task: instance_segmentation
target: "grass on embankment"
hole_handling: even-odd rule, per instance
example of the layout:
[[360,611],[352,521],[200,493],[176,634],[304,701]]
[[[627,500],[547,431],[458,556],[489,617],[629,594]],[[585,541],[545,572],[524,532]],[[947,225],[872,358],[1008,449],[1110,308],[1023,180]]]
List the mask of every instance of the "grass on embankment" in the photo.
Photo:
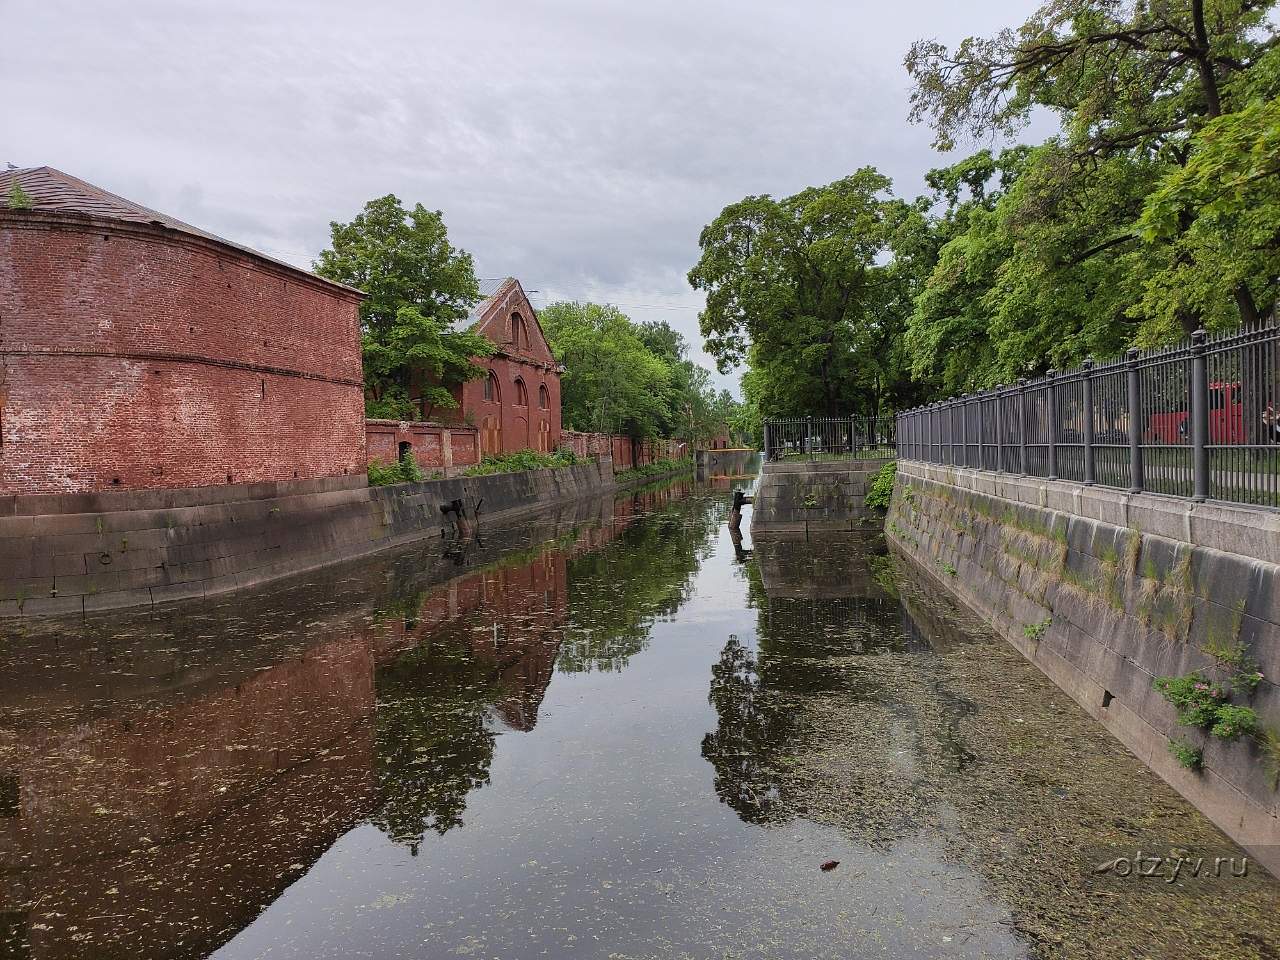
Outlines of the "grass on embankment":
[[[564,449],[550,453],[528,450],[483,458],[479,463],[466,469],[461,475],[471,477],[545,469],[552,469],[592,462]],[[368,481],[370,486],[381,486],[440,478],[442,474],[437,472],[427,476],[410,456],[394,464],[386,464],[376,460],[368,465]],[[691,457],[674,460],[666,459],[615,473],[615,478],[620,481],[661,475],[692,467]]]

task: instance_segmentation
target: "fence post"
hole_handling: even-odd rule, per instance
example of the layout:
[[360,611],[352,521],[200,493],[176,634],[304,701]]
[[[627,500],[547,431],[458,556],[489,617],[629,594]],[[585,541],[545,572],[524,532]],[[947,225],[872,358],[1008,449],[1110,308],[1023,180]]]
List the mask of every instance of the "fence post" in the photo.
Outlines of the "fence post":
[[1026,427],[1025,402],[1026,379],[1018,379],[1017,384],[1017,394],[1016,413],[1018,428],[1019,464],[1019,474],[1025,476],[1027,472],[1026,439],[1025,437]]
[[1002,398],[1003,384],[996,386],[994,393],[994,419],[996,458],[996,473],[1004,472],[1004,465],[1003,449],[1004,443],[1002,409]]
[[985,439],[983,397],[981,393],[976,396],[975,404],[977,413],[977,468],[983,470],[987,469],[987,462],[985,456],[984,443]]
[[1096,481],[1094,442],[1094,416],[1092,382],[1093,358],[1088,356],[1083,362],[1082,393],[1082,402],[1083,484],[1092,486]]
[[1130,348],[1126,354],[1129,430],[1131,493],[1141,493],[1144,488],[1144,480],[1142,442],[1142,408],[1138,359],[1139,351],[1135,348]]
[[969,394],[963,394],[957,403],[960,416],[960,457],[956,465],[969,466],[967,443],[968,438],[967,433],[967,422],[969,398]]
[[1058,430],[1058,413],[1056,380],[1057,374],[1056,370],[1050,369],[1045,374],[1047,385],[1047,412],[1049,433],[1048,462],[1047,479],[1054,480],[1058,479],[1057,460]]
[[1193,457],[1193,501],[1203,502],[1209,497],[1209,463],[1207,446],[1209,437],[1207,352],[1206,347],[1206,333],[1204,329],[1199,329],[1192,333],[1192,361],[1191,406]]
[[770,422],[766,419],[763,424],[763,434],[765,461],[773,461],[772,452],[771,441]]

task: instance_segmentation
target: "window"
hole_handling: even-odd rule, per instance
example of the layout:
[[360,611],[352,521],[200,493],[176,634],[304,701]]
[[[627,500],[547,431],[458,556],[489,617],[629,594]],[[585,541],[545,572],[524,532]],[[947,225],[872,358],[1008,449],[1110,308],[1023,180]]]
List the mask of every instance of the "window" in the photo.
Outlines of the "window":
[[549,405],[549,394],[545,385],[539,385],[539,407],[542,409],[548,409]]
[[528,332],[523,319],[520,314],[516,313],[512,315],[511,328],[511,336],[513,344],[516,348],[527,348],[529,344]]
[[526,387],[522,379],[517,378],[515,382],[516,394],[515,403],[520,406],[528,406],[528,396]]
[[491,370],[484,384],[484,400],[491,402],[500,402],[500,392],[496,376]]

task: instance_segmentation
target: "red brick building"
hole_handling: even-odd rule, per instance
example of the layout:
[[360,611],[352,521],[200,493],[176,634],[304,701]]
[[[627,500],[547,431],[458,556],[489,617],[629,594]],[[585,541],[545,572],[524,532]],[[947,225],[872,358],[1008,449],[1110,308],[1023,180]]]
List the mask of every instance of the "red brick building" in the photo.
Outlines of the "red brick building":
[[473,329],[489,338],[500,350],[486,361],[489,377],[464,384],[455,390],[462,416],[479,428],[482,455],[530,449],[547,452],[558,448],[561,430],[560,371],[527,296],[517,279],[507,278],[486,289],[487,297],[472,310],[470,320]]
[[[362,294],[175,220],[48,167],[0,171],[0,495],[58,493],[309,479],[364,472],[366,460],[358,307]],[[31,204],[15,210],[4,202],[16,178]]]

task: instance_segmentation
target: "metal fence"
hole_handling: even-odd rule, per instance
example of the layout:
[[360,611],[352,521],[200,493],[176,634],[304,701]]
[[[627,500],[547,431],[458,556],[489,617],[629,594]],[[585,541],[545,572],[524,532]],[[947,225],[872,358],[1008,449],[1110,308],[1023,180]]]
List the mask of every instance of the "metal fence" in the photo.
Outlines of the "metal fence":
[[764,421],[765,458],[770,461],[793,459],[868,459],[891,458],[897,456],[896,433],[897,422],[893,416],[832,418],[804,417],[768,419]]
[[1147,351],[1131,350],[1123,358],[1102,363],[1087,362],[1078,369],[912,409],[897,415],[898,454],[903,458],[1172,495],[1200,501],[1211,499],[1280,507],[1280,420],[1277,416],[1277,389],[1280,334],[1273,323],[1250,330],[1211,337],[1197,330],[1190,342],[1174,348]]

